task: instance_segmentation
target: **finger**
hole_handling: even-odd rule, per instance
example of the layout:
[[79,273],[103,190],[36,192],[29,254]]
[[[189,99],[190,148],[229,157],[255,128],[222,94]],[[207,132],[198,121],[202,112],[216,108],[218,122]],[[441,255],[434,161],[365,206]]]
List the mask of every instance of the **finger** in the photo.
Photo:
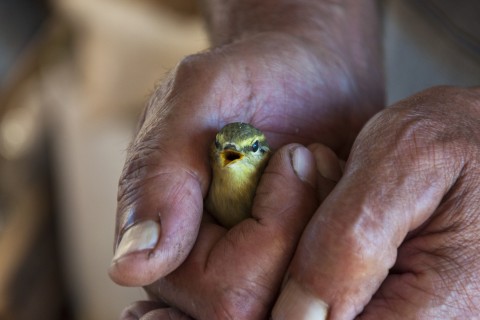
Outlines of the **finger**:
[[321,203],[333,189],[342,176],[342,165],[341,161],[334,152],[334,151],[324,145],[316,143],[309,146],[308,149],[312,152],[314,156],[318,174],[317,177],[318,184],[317,185],[317,189],[319,200]]
[[147,313],[153,310],[167,307],[163,304],[155,301],[138,301],[133,303],[124,309],[120,315],[119,319],[124,320],[137,320]]
[[356,142],[342,179],[317,211],[304,232],[289,270],[286,283],[273,311],[273,319],[323,319],[327,317],[334,319],[351,319],[360,313],[385,278],[396,259],[397,249],[408,233],[417,228],[428,219],[454,181],[455,174],[460,171],[460,164],[446,160],[455,151],[445,144],[441,147],[427,136],[418,135],[419,123],[409,122],[401,128],[395,126],[404,115],[397,115],[395,110],[387,112],[373,120],[362,133]]
[[[126,164],[120,180],[117,215],[115,254],[109,272],[111,278],[119,284],[134,286],[145,285],[170,272],[184,260],[191,249],[196,237],[202,216],[203,198],[208,186],[209,165],[207,151],[214,129],[209,130],[201,117],[174,117],[166,121],[174,104],[177,113],[187,102],[175,97],[175,92],[160,90],[147,108],[145,119],[134,141],[129,149]],[[195,100],[194,92],[189,96]]]
[[[294,197],[300,196],[299,192],[308,188],[310,194],[315,188],[317,184],[317,176],[314,156],[308,149],[298,144],[292,144],[279,150],[276,156],[272,158],[262,177],[256,192],[252,213],[252,215],[260,224],[255,227],[260,228],[263,222],[270,227],[278,227],[286,222],[281,215],[282,211],[286,209],[289,202],[285,201],[285,197],[290,201],[294,201],[300,203]],[[308,210],[297,210],[305,215],[297,217],[298,223],[293,224],[300,227],[306,222],[305,219],[308,215]],[[309,203],[317,202],[313,196]],[[291,184],[293,180],[296,184]]]
[[230,318],[241,319],[261,319],[265,317],[273,302],[302,231],[318,204],[315,193],[316,177],[315,160],[312,154],[305,147],[298,145],[289,145],[277,151],[272,157],[264,173],[258,186],[253,208],[253,218],[245,220],[228,230],[214,224],[206,222],[202,224],[196,244],[186,261],[174,272],[152,285],[148,286],[147,291],[154,296],[160,296],[170,304],[179,308],[195,318],[202,319]]
[[138,301],[125,308],[121,314],[119,319],[124,320],[184,320],[191,319],[186,315],[179,311],[173,308],[166,306],[162,303],[154,301]]
[[160,309],[151,311],[139,319],[141,320],[192,320],[192,318],[176,309],[172,308],[168,308],[166,309]]

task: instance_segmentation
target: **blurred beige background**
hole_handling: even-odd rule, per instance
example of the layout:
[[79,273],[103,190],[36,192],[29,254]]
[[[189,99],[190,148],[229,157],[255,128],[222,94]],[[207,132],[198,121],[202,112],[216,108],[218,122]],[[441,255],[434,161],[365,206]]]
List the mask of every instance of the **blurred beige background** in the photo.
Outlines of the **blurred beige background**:
[[[36,156],[43,153],[34,147],[44,135],[50,150],[49,158],[55,196],[52,205],[56,210],[41,210],[37,202],[33,202],[32,208],[14,210],[27,213],[9,215],[0,231],[0,247],[10,248],[9,252],[25,252],[25,256],[33,255],[35,238],[25,235],[43,232],[33,217],[51,222],[56,226],[60,266],[59,286],[52,288],[60,298],[46,299],[43,307],[32,302],[32,313],[21,309],[30,308],[26,300],[38,301],[49,292],[44,283],[39,285],[38,296],[19,288],[20,279],[13,286],[9,280],[23,278],[27,275],[33,278],[46,278],[42,275],[34,275],[39,269],[20,272],[26,260],[21,254],[7,254],[7,249],[0,253],[0,265],[10,265],[4,271],[0,266],[0,301],[4,297],[5,302],[0,304],[0,319],[7,319],[51,319],[68,317],[78,319],[116,319],[123,308],[133,301],[146,298],[141,288],[121,288],[108,279],[107,270],[112,256],[117,184],[125,156],[125,152],[139,113],[156,83],[184,56],[206,48],[207,40],[193,1],[170,1],[57,0],[47,4],[51,11],[9,72],[3,84],[0,102],[5,127],[11,127],[0,142],[2,159],[8,165],[24,161],[29,169]],[[18,187],[19,202],[25,202],[26,186]],[[50,197],[43,184],[39,183],[40,197]],[[25,243],[22,250],[14,249],[13,243]],[[50,255],[39,257],[39,264],[43,265]],[[29,177],[23,185],[28,185],[37,180]],[[25,230],[25,221],[32,224],[30,232]],[[56,308],[66,308],[59,317]]]
[[106,272],[112,256],[113,232],[117,183],[125,156],[125,150],[138,114],[153,87],[178,60],[185,55],[199,51],[207,46],[200,18],[190,11],[191,3],[185,2],[185,7],[174,7],[165,2],[163,6],[148,1],[67,0],[54,2],[59,14],[73,29],[73,55],[65,57],[65,61],[51,67],[45,74],[45,90],[52,102],[50,113],[56,117],[52,124],[57,151],[55,155],[62,202],[61,230],[68,283],[73,289],[78,319],[116,319],[121,309],[133,301],[146,298],[141,289],[135,288],[128,289],[117,286],[109,279]]

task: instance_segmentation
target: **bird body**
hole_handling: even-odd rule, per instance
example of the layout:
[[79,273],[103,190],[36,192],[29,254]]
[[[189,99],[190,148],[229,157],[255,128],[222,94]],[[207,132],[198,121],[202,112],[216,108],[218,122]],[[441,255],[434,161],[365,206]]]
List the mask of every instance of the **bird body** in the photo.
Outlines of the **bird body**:
[[229,228],[241,221],[251,216],[251,208],[257,185],[270,156],[270,150],[265,137],[263,133],[249,124],[236,122],[228,124],[217,133],[215,141],[212,145],[211,150],[212,182],[205,202],[208,212],[214,216],[220,224]]

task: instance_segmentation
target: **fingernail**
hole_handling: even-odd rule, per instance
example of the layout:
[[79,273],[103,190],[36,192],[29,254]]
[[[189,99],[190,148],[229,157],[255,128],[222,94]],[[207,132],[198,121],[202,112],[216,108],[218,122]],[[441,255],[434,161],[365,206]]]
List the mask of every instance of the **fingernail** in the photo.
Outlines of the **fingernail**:
[[121,314],[120,319],[123,320],[139,320],[140,318],[130,312],[126,314]]
[[279,320],[295,319],[306,320],[318,320],[327,319],[328,311],[328,305],[320,299],[314,297],[309,293],[308,293],[294,280],[290,279],[282,291],[272,312],[272,320]]
[[125,232],[122,237],[120,242],[116,249],[113,261],[117,260],[132,252],[144,250],[149,249],[153,249],[156,245],[158,241],[160,233],[160,228],[159,224],[154,221],[150,220],[146,220],[135,224],[127,230]]
[[293,169],[296,175],[303,181],[308,183],[315,188],[315,171],[314,160],[312,155],[308,149],[304,147],[296,147],[291,154],[291,160]]

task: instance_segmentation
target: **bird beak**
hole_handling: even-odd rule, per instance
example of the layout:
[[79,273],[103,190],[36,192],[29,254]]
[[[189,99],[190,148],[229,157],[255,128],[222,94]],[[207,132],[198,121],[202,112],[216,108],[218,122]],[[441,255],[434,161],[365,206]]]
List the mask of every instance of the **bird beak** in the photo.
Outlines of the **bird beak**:
[[243,158],[244,156],[244,154],[235,150],[229,148],[225,148],[224,150],[220,152],[220,158],[222,161],[223,167],[224,167],[234,162]]

